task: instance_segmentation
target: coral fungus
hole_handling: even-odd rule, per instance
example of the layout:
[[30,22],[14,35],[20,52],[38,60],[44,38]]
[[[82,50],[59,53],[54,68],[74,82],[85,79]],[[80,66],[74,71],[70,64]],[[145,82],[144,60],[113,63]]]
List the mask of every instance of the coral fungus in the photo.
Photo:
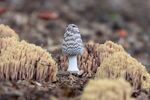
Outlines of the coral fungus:
[[[85,45],[85,49],[83,55],[81,56],[80,54],[78,57],[78,63],[79,69],[84,71],[86,73],[90,74],[94,72],[96,72],[97,68],[98,67],[99,67],[103,60],[109,56],[116,52],[124,51],[123,47],[120,45],[114,43],[110,41],[106,41],[104,44],[95,43],[91,41]],[[67,68],[67,63],[68,65],[67,60],[68,60],[67,57],[63,56],[64,57],[60,57],[60,65],[62,69],[66,70]]]
[[8,37],[4,38],[0,38],[0,51],[4,50],[9,46],[14,46],[15,42],[16,44],[17,39],[14,37]]
[[57,67],[55,62],[51,57],[51,55],[41,48],[32,44],[28,44],[28,43],[24,41],[19,42],[17,41],[13,41],[13,40],[11,41],[15,44],[7,47],[3,49],[3,48],[1,49],[0,58],[1,61],[0,66],[0,79],[12,79],[10,80],[19,79],[28,79],[45,80],[50,80],[55,81],[56,79]]
[[83,93],[81,97],[81,100],[133,100],[135,99],[131,98],[131,89],[132,91],[130,84],[124,80],[122,79],[115,80],[107,79],[100,79],[98,80],[90,80],[86,87],[84,89]]
[[124,50],[122,46],[111,41],[107,41],[103,44],[101,44],[97,50],[99,53],[98,55],[101,57],[99,57],[100,59],[100,63],[102,63],[105,58],[107,58],[114,53],[119,52],[124,52]]
[[19,40],[19,36],[17,35],[15,31],[8,26],[1,24],[0,25],[0,38],[4,38],[13,37],[17,39],[18,40]]
[[145,66],[144,66],[135,59],[130,56],[130,55],[125,52],[117,52],[105,59],[104,60],[100,66],[97,70],[96,77],[96,79],[109,78],[114,79],[122,77],[123,78],[130,82],[130,83],[134,88],[136,91],[137,89],[148,90],[149,92],[150,86],[150,76],[148,72],[146,70]]
[[[18,40],[14,37],[17,37],[17,33],[15,36],[15,32],[12,30],[8,28],[8,30],[6,31],[7,28],[2,25],[0,29],[4,31],[0,33],[0,34],[2,38],[0,38],[0,77],[1,80],[8,80],[27,79],[33,79],[41,81],[55,81],[56,79],[57,70],[57,66],[55,62],[52,58],[51,55],[40,47],[33,45],[35,44],[30,44],[24,41],[16,41]],[[7,35],[6,35],[2,33],[8,32]],[[4,27],[4,29],[1,28]],[[6,38],[3,38],[4,37]]]

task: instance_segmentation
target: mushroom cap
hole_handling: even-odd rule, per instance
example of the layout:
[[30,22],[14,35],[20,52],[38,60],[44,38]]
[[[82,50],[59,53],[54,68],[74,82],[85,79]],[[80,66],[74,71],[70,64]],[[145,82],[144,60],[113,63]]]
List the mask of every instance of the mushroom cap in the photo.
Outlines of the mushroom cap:
[[64,39],[62,45],[62,52],[67,55],[72,56],[79,55],[77,54],[82,54],[84,50],[83,44],[79,30],[77,25],[73,24],[69,24],[66,29],[66,31],[64,35]]

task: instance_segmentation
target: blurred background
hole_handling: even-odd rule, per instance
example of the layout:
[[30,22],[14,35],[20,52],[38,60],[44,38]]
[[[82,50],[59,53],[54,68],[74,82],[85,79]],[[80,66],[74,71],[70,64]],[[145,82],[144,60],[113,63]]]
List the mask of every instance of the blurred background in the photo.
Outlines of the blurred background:
[[84,43],[86,43],[89,41],[94,41],[99,43],[103,43],[107,40],[111,40],[118,43],[122,44],[127,51],[133,56],[143,63],[145,66],[150,67],[150,8],[150,0],[0,0],[0,23],[9,25],[12,28],[18,33],[21,38],[29,42],[43,47],[44,48],[48,49],[48,51],[53,52],[56,48],[60,48],[65,30],[66,26],[71,23],[77,24],[79,26]]

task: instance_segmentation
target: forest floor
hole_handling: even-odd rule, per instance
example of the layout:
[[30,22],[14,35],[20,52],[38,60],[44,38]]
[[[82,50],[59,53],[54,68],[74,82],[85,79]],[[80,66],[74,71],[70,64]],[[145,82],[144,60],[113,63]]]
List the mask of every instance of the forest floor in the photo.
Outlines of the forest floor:
[[[57,60],[56,56],[61,55],[60,51],[58,55],[54,53],[56,49],[60,49],[62,40],[66,25],[70,23],[74,23],[78,25],[80,29],[83,41],[85,43],[89,41],[94,41],[99,43],[103,43],[107,40],[111,40],[118,43],[122,44],[125,49],[129,53],[139,61],[145,65],[149,72],[150,64],[150,49],[149,51],[150,45],[150,34],[146,31],[142,31],[145,29],[133,20],[127,18],[123,15],[118,13],[110,13],[112,14],[106,13],[102,14],[97,11],[98,8],[92,7],[94,8],[88,8],[88,2],[81,8],[75,7],[78,5],[73,5],[66,0],[66,2],[60,0],[56,0],[58,2],[54,2],[55,0],[45,0],[42,7],[40,0],[35,0],[35,2],[31,4],[30,0],[27,0],[27,2],[21,2],[13,0],[11,3],[5,0],[0,0],[0,23],[8,25],[16,31],[22,39],[46,49],[52,54],[53,58]],[[90,77],[83,77],[70,74],[59,70],[57,77],[57,81],[52,83],[46,82],[38,82],[33,80],[25,81],[27,80],[9,81],[0,81],[0,100],[9,100],[7,99],[16,100],[75,100],[79,100],[85,86],[89,79],[93,79],[94,75]],[[140,91],[135,91],[132,96],[139,100],[147,100],[150,95]],[[50,3],[52,5],[46,5]],[[80,9],[83,11],[79,11]],[[79,10],[75,9],[78,8]]]

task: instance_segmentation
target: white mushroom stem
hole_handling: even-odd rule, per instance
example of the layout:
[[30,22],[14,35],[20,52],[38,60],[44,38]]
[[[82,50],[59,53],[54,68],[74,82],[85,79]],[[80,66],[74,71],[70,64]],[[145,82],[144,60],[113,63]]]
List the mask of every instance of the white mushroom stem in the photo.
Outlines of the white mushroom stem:
[[77,64],[77,55],[75,56],[70,56],[68,57],[69,61],[69,65],[67,71],[71,72],[72,73],[78,73],[79,71]]

